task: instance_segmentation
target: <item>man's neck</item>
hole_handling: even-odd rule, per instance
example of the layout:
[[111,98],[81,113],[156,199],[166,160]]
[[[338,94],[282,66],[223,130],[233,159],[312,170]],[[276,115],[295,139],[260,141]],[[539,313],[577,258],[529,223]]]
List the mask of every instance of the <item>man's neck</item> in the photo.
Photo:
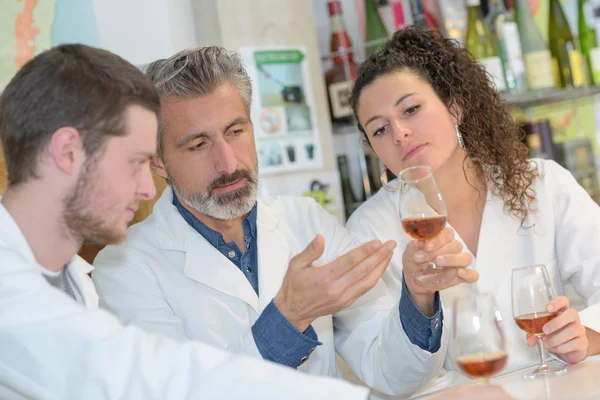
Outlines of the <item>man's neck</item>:
[[60,271],[77,253],[81,245],[72,237],[68,233],[62,223],[61,216],[63,212],[62,199],[60,195],[38,180],[34,182],[14,188],[9,187],[1,199],[2,203],[16,223],[29,245],[36,260],[42,267],[55,272]]
[[221,234],[226,242],[234,241],[241,250],[245,247],[239,245],[244,243],[244,234],[243,221],[247,214],[241,216],[236,218],[227,220],[217,219],[200,213],[196,210],[182,202],[181,204],[195,217],[201,222],[209,228]]

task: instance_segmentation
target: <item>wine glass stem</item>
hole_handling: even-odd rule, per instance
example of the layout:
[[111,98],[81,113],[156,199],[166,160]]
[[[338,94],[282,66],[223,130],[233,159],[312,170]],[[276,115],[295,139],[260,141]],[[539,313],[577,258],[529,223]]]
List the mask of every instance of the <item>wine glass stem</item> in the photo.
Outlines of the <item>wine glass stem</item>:
[[537,336],[537,340],[538,342],[537,344],[540,363],[539,369],[542,371],[546,371],[548,368],[548,364],[544,361],[543,352],[543,343],[542,336]]

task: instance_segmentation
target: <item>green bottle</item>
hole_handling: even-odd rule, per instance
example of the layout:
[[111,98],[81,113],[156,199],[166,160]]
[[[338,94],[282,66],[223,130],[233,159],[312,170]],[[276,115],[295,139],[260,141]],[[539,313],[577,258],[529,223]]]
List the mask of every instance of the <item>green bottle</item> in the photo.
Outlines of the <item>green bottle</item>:
[[506,90],[506,86],[502,64],[496,44],[496,40],[484,20],[480,5],[480,0],[467,0],[468,12],[467,33],[466,48],[484,67],[492,77],[497,91],[501,92]]
[[549,23],[549,45],[553,59],[555,78],[558,88],[573,87],[579,87],[587,85],[587,76],[581,54],[577,49],[566,18],[559,0],[550,0]]
[[367,45],[366,52],[367,56],[376,52],[383,47],[385,41],[388,37],[388,33],[378,11],[377,6],[374,0],[365,0],[366,37]]
[[591,82],[596,85],[600,84],[600,49],[598,46],[594,20],[594,10],[592,7],[592,1],[588,0],[578,0],[579,39],[582,53],[586,59]]

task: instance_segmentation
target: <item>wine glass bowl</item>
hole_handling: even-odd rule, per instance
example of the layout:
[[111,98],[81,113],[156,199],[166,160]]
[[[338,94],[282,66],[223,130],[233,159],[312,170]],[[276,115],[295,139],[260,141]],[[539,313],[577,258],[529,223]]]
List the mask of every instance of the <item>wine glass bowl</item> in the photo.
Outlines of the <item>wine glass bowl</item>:
[[518,327],[522,330],[536,337],[540,365],[533,371],[525,374],[525,378],[535,378],[545,376],[562,374],[566,372],[565,366],[551,366],[546,363],[543,356],[543,326],[557,316],[557,313],[548,312],[546,308],[548,304],[554,297],[554,291],[550,277],[544,265],[534,265],[525,267],[512,269],[512,303],[513,317]]
[[453,311],[454,319],[453,330],[454,350],[456,354],[456,365],[461,372],[470,377],[487,383],[491,377],[504,368],[508,358],[502,326],[502,318],[492,294],[481,293],[455,299]]
[[[398,176],[398,186],[397,211],[400,218],[402,228],[412,238],[418,240],[425,240],[432,239],[439,235],[446,226],[447,218],[446,208],[431,168],[427,166],[417,166],[403,169]],[[442,268],[433,263],[429,263],[415,273],[415,278],[420,282],[427,285],[436,285],[445,283],[454,276],[452,269]]]

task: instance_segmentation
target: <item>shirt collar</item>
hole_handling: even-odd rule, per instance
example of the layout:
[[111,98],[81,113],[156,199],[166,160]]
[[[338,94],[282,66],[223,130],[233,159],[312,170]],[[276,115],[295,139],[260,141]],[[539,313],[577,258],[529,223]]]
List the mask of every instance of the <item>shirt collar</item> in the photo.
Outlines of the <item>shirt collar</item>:
[[[188,210],[183,206],[175,193],[173,193],[173,204],[187,223],[205,238],[213,247],[218,248],[220,242],[224,242],[222,235],[218,232],[208,227],[198,219]],[[244,232],[246,240],[250,236],[255,239],[256,237],[257,213],[257,204],[255,203],[252,209],[244,219],[243,224]]]

